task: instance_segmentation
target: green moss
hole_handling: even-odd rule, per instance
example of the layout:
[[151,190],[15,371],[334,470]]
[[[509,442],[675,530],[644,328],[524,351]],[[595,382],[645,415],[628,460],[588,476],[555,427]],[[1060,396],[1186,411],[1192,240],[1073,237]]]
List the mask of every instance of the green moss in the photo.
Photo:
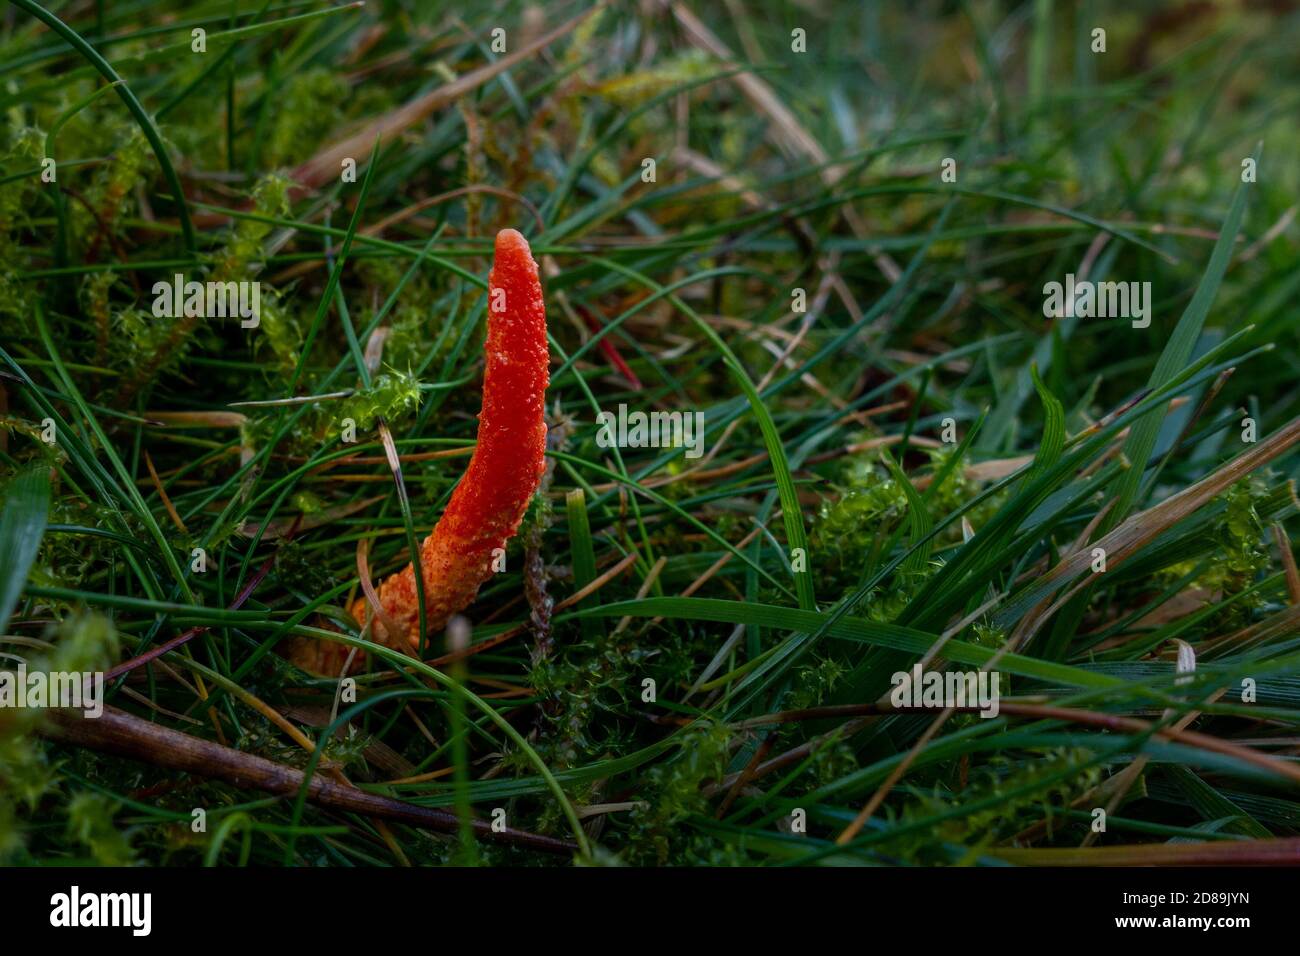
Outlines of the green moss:
[[[27,227],[37,190],[42,186],[39,175],[33,175],[0,186],[0,329],[9,337],[8,320],[20,320],[30,315],[29,287],[18,279],[21,266],[27,258],[22,249],[21,234]],[[6,172],[36,167],[40,164],[44,151],[44,133],[33,127],[23,127],[13,137],[0,162],[0,168]],[[14,328],[12,337],[17,338],[18,329]]]
[[398,423],[419,407],[421,393],[420,380],[409,372],[403,373],[391,369],[372,380],[369,386],[358,390],[340,403],[333,418],[337,422],[350,417],[355,421],[359,432],[369,432],[375,427],[376,419],[381,418],[392,425]]
[[345,79],[332,71],[323,69],[310,69],[290,75],[272,94],[277,108],[274,126],[265,143],[262,160],[267,168],[280,168],[300,162],[312,156],[325,136],[330,133],[341,119],[351,89]]
[[[7,709],[0,717],[0,826],[0,864],[8,860],[22,860],[27,840],[26,815],[35,813],[43,798],[56,789],[59,777],[47,751],[49,745],[34,734],[48,717],[45,711],[29,708]],[[28,656],[28,671],[96,673],[117,659],[120,641],[110,618],[95,613],[76,613],[68,615],[46,635],[52,648]],[[75,797],[67,804],[69,836],[89,846],[96,861],[108,866],[131,861],[129,846],[115,832],[106,803],[98,803],[88,798],[80,801]]]
[[284,305],[275,291],[264,285],[261,290],[260,319],[255,345],[256,352],[262,354],[269,352],[272,358],[269,370],[282,375],[290,374],[298,367],[303,336],[302,328],[295,313]]
[[[44,586],[74,589],[89,585],[100,576],[123,564],[120,548],[112,539],[95,535],[77,535],[51,532],[44,536],[31,577]],[[56,499],[51,502],[49,517],[51,523],[85,527],[112,527],[124,520],[110,508],[67,499]]]
[[620,856],[625,862],[637,865],[666,865],[691,861],[723,850],[717,845],[695,837],[683,823],[693,815],[707,812],[709,801],[703,785],[720,780],[726,771],[731,749],[731,732],[721,724],[704,722],[691,727],[684,735],[676,757],[649,770],[641,787],[641,797],[645,802],[632,812],[630,824]]
[[792,693],[788,705],[788,709],[804,709],[818,706],[830,699],[831,694],[848,672],[843,662],[837,659],[827,657],[817,659],[813,664],[799,668]]
[[128,832],[119,829],[113,820],[121,805],[96,792],[84,791],[72,795],[67,804],[67,834],[70,839],[86,847],[97,864],[104,866],[127,866],[134,862],[134,854]]
[[111,160],[96,173],[94,180],[86,191],[86,203],[70,203],[68,207],[73,233],[79,248],[89,256],[103,257],[120,228],[119,222],[134,201],[134,192],[156,168],[156,160],[149,142],[134,122],[120,120],[117,125],[117,136]]
[[333,576],[321,566],[320,561],[304,549],[300,542],[289,540],[283,540],[278,544],[275,554],[275,568],[277,579],[286,587],[310,600],[313,596],[324,593],[333,588],[336,582]]
[[[1216,545],[1213,559],[1208,568],[1191,581],[1188,587],[1204,591],[1218,600],[1236,596],[1247,590],[1272,563],[1264,539],[1264,527],[1255,506],[1270,494],[1268,483],[1263,478],[1253,476],[1234,483],[1219,499],[1225,503],[1225,509],[1209,532]],[[1241,598],[1212,619],[1211,626],[1218,628],[1244,626],[1254,611],[1263,605],[1265,597],[1257,592]],[[1156,579],[1165,587],[1193,572],[1204,558],[1176,563],[1161,570]]]
[[930,792],[918,791],[899,813],[890,812],[890,818],[901,824],[919,823],[961,807],[990,800],[990,807],[941,820],[884,843],[887,852],[911,863],[930,864],[954,862],[941,844],[966,848],[962,854],[1008,839],[1030,823],[1066,808],[1075,798],[1093,789],[1102,780],[1100,767],[1089,764],[1093,757],[1089,750],[1074,747],[1016,757],[1000,754],[975,770],[969,779],[962,779],[963,769],[934,784]]
[[[275,227],[270,223],[255,219],[241,217],[235,220],[221,249],[213,255],[212,277],[218,281],[237,280],[245,277],[251,266],[262,264],[263,242]],[[271,173],[261,178],[250,193],[252,215],[276,219],[286,218],[289,211],[289,180],[280,174]]]

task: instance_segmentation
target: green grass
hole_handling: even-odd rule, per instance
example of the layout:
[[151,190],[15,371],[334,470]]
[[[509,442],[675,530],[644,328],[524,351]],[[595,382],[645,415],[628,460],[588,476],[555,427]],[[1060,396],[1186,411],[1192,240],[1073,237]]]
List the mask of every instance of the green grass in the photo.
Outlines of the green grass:
[[[109,671],[108,705],[133,717],[134,758],[115,756],[53,714],[0,708],[0,863],[195,865],[692,865],[1133,863],[1220,847],[1223,862],[1252,862],[1300,827],[1300,583],[1295,580],[1300,261],[1298,13],[1253,14],[1238,6],[1161,20],[1156,5],[1080,4],[679,4],[650,16],[640,4],[546,6],[543,24],[512,2],[486,9],[409,3],[13,3],[0,24],[0,649],[46,669]],[[404,565],[445,508],[475,438],[491,238],[504,226],[523,230],[543,267],[552,351],[548,475],[498,573],[468,609],[474,653],[457,661],[434,632],[416,662],[361,638],[345,610],[360,593],[358,549],[376,582]],[[892,677],[923,660],[928,669],[997,672],[1003,705],[997,717],[891,706]],[[263,321],[154,318],[152,286],[174,276],[262,282]],[[1067,277],[1151,284],[1151,319],[1043,316],[1044,285]],[[706,452],[598,444],[597,413],[703,412]],[[330,640],[359,650],[355,692],[293,666],[277,650],[287,638]],[[346,780],[370,797],[374,815],[313,797],[311,779]],[[223,770],[256,758],[292,784],[237,787]],[[197,737],[208,762],[181,769],[166,730]],[[352,138],[355,178],[328,149]],[[422,101],[413,122],[378,122]]]

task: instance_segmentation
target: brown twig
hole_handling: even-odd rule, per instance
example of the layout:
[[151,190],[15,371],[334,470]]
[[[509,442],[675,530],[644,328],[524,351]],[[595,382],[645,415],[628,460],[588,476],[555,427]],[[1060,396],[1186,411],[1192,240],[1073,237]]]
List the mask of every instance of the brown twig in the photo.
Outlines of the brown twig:
[[[219,779],[241,788],[257,789],[292,797],[303,789],[304,772],[167,728],[109,706],[100,717],[90,720],[77,711],[51,711],[53,719],[40,732],[60,742],[115,755],[190,774]],[[364,791],[313,775],[307,784],[306,799],[316,805],[333,810],[357,813],[440,832],[455,833],[460,823],[455,814],[408,803]],[[470,822],[476,834],[484,839],[552,853],[571,853],[577,849],[574,843],[562,839],[508,828],[495,833],[489,821],[475,820]]]

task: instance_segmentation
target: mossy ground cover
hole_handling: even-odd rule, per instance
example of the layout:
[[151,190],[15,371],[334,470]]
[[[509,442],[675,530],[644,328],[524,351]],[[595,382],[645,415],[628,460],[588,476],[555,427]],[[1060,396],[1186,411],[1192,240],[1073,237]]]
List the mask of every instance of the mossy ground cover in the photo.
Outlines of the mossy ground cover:
[[[106,672],[105,699],[134,743],[128,758],[41,710],[0,709],[0,860],[6,863],[416,865],[695,864],[1071,864],[1262,858],[1300,832],[1300,579],[1295,570],[1300,151],[1300,13],[1291,4],[897,3],[324,4],[13,1],[0,25],[0,652],[34,670]],[[444,509],[475,440],[492,236],[505,226],[525,232],[542,267],[552,341],[548,473],[499,571],[467,610],[471,654],[429,635],[421,664],[371,644],[344,611],[371,581],[401,568]],[[919,661],[927,671],[997,674],[1001,708],[897,707],[890,691]],[[602,437],[597,416],[620,408],[703,421],[702,451]],[[354,684],[300,670],[276,651],[294,638],[342,641],[360,649]],[[174,277],[229,289],[257,282],[256,317],[157,299]],[[1068,278],[1140,296],[1146,309],[1049,308],[1050,286]],[[327,779],[384,799],[364,813],[267,780]],[[181,772],[168,730],[199,741],[208,762]],[[261,787],[232,782],[257,759]]]

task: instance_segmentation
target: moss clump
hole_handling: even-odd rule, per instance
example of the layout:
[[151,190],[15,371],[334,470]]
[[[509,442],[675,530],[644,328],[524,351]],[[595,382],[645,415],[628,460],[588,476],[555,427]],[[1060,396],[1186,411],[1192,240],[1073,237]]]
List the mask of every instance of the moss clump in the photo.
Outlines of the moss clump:
[[[0,330],[4,330],[7,341],[10,337],[5,321],[22,319],[30,314],[29,289],[18,277],[26,257],[22,250],[21,233],[26,229],[35,192],[41,187],[39,176],[28,176],[0,187]],[[4,153],[0,167],[7,171],[37,167],[43,158],[44,134],[38,129],[28,126],[17,130]],[[13,329],[13,339],[18,339],[18,329]]]
[[599,733],[594,729],[599,716],[622,708],[638,686],[632,670],[648,656],[642,651],[623,647],[616,642],[603,639],[594,644],[569,645],[558,658],[546,657],[534,663],[529,672],[530,685],[542,701],[542,719],[546,732],[538,743],[539,750],[560,767],[568,767],[624,743],[615,723],[601,725]]
[[[1267,481],[1257,475],[1235,482],[1220,498],[1226,507],[1209,532],[1216,544],[1214,558],[1203,572],[1193,579],[1189,587],[1201,591],[1217,600],[1231,598],[1248,590],[1271,565],[1271,559],[1264,542],[1264,525],[1256,506],[1270,495]],[[1256,592],[1235,601],[1213,617],[1210,624],[1218,628],[1245,626],[1253,612],[1265,604],[1265,597]],[[1193,572],[1204,559],[1196,559],[1175,564],[1162,569],[1156,577],[1166,586]]]
[[979,848],[1004,842],[1033,821],[1066,810],[1074,799],[1093,789],[1101,780],[1101,769],[1093,763],[1093,752],[1082,748],[1060,749],[1014,758],[999,754],[978,770],[973,779],[951,779],[935,783],[931,792],[914,791],[914,799],[905,805],[900,813],[889,813],[898,824],[913,824],[939,817],[956,808],[988,800],[996,802],[984,809],[928,824],[883,844],[888,853],[910,863],[931,865],[958,861],[951,856],[953,849],[960,846],[959,857],[978,852]]
[[[45,710],[29,708],[5,708],[0,711],[0,829],[0,863],[23,862],[28,833],[19,811],[33,814],[44,797],[56,787],[57,776],[45,742],[35,735],[47,717]],[[46,634],[50,649],[31,656],[27,662],[28,671],[96,673],[118,658],[119,638],[110,619],[100,614],[78,613],[67,616]],[[96,861],[104,865],[120,865],[131,861],[130,845],[114,831],[107,804],[75,797],[68,803],[69,836],[89,847]]]
[[[626,862],[636,865],[666,865],[688,861],[699,862],[698,851],[718,851],[717,843],[692,840],[691,830],[683,825],[691,816],[708,812],[709,799],[704,789],[705,784],[719,781],[726,772],[731,746],[732,732],[722,724],[703,723],[688,730],[680,746],[677,757],[670,762],[653,767],[646,775],[641,791],[645,803],[632,812],[631,822],[620,857]],[[732,859],[725,862],[735,863],[740,861]]]
[[370,432],[380,418],[391,424],[404,419],[407,414],[419,408],[421,384],[418,378],[409,372],[403,373],[391,369],[373,379],[369,386],[358,390],[339,405],[335,418],[336,422],[350,417],[355,421],[359,432]]
[[93,259],[100,257],[105,247],[112,243],[120,222],[132,201],[133,193],[157,166],[150,143],[134,122],[121,126],[111,161],[101,168],[87,192],[85,204],[73,203],[68,208],[74,234],[85,257]]
[[279,107],[274,127],[267,138],[262,159],[267,168],[279,168],[303,161],[313,155],[323,138],[331,132],[341,120],[350,89],[345,79],[332,71],[318,68],[304,71],[291,76],[275,93],[274,98]]
[[133,864],[135,856],[129,831],[119,829],[114,819],[121,805],[98,793],[88,790],[72,795],[67,806],[67,835],[69,839],[86,847],[97,864],[103,866],[125,866]]
[[297,541],[283,539],[278,545],[275,554],[275,570],[277,579],[287,588],[309,600],[332,589],[336,583],[334,577],[321,566],[320,562]]
[[[374,378],[369,386],[359,388],[345,399],[314,402],[304,414],[296,418],[280,447],[282,451],[303,454],[317,451],[322,443],[339,437],[347,420],[354,424],[358,441],[373,431],[380,418],[397,427],[419,408],[422,385],[416,375],[390,370]],[[277,435],[284,421],[278,410],[266,413],[249,415],[241,426],[241,445],[255,452]]]

